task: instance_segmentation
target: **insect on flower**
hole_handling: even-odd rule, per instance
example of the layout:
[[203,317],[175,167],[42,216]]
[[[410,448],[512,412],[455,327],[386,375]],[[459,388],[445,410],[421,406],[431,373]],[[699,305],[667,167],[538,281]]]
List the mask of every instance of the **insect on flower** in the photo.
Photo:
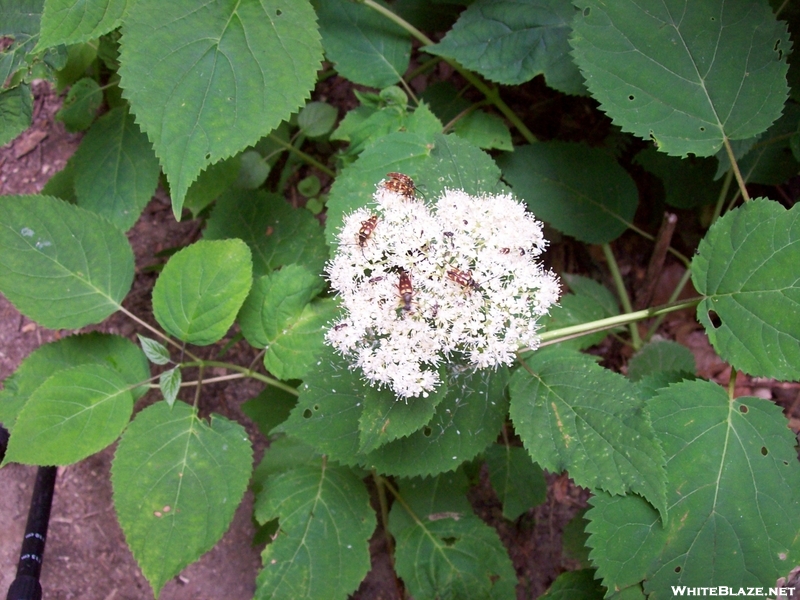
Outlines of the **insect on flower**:
[[473,279],[471,271],[462,271],[458,269],[451,269],[447,271],[447,277],[464,288],[470,288],[475,291],[480,291],[481,289],[480,285]]
[[402,310],[407,313],[411,311],[411,308],[413,296],[413,289],[410,275],[406,270],[401,268],[399,273],[398,292],[403,304]]
[[362,222],[358,234],[358,244],[362,249],[362,253],[367,242],[374,231],[378,223],[378,216],[373,214],[366,220]]
[[396,172],[391,172],[387,174],[387,180],[384,180],[383,187],[388,190],[396,193],[409,200],[415,199],[416,187],[412,179],[408,176],[404,174]]

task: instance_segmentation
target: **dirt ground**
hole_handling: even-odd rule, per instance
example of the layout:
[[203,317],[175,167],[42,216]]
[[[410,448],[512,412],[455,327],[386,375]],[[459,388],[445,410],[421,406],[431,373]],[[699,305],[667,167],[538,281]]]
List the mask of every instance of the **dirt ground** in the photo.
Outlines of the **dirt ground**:
[[[134,600],[152,598],[152,593],[126,545],[114,513],[109,472],[115,446],[111,447],[79,463],[59,469],[41,580],[45,599]],[[577,567],[577,563],[562,556],[561,533],[566,523],[585,505],[588,494],[572,485],[565,476],[550,475],[547,501],[513,524],[500,518],[500,507],[487,484],[478,487],[470,497],[479,514],[497,528],[512,557],[520,579],[518,598],[537,598],[561,571]],[[225,537],[212,550],[166,585],[159,597],[164,600],[252,599],[260,563],[259,548],[252,547],[252,496],[248,493]],[[80,142],[80,135],[69,134],[53,117],[61,101],[44,82],[34,86],[36,100],[33,127],[0,150],[0,195],[35,193],[61,168]],[[137,278],[124,306],[146,320],[154,322],[147,309],[155,275],[141,268],[159,262],[155,252],[188,244],[199,237],[201,224],[192,221],[174,222],[167,197],[160,190],[128,235],[137,257]],[[5,594],[15,574],[36,468],[11,464],[0,470],[0,593]],[[26,355],[39,346],[69,333],[43,329],[22,316],[0,295],[0,381],[9,376]],[[690,313],[673,313],[663,326],[664,333],[694,350],[700,376],[726,383],[730,370],[710,349],[707,339]],[[246,425],[259,458],[265,447],[265,440],[240,412],[239,405],[260,391],[256,385],[239,383],[208,386],[203,410],[219,412]],[[363,600],[400,598],[400,591],[389,566],[380,531],[372,541],[374,569],[354,597]],[[794,430],[800,429],[800,386],[740,378],[737,393],[773,398],[783,406]],[[135,340],[136,325],[117,314],[98,328]],[[666,268],[657,294],[666,297],[682,272],[674,266]],[[241,343],[231,350],[246,365],[253,351]],[[138,410],[157,399],[153,392],[137,403]]]

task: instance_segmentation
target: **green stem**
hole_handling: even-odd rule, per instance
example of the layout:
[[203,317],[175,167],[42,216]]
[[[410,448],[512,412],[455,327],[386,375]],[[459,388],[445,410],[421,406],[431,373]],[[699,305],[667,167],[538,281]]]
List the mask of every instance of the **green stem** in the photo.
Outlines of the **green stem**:
[[696,306],[703,300],[702,296],[692,299],[645,309],[587,323],[545,332],[540,336],[541,342],[540,347],[571,339],[599,331],[603,331],[628,324]]
[[193,360],[199,361],[201,359],[185,349],[183,345],[176,342],[159,330],[150,325],[120,305],[119,305],[118,310],[133,320],[137,323],[150,331],[155,335],[182,352],[189,356]]
[[[617,262],[609,244],[602,244],[602,249],[612,275],[617,292],[625,313],[633,313],[633,308],[622,278]],[[635,350],[637,350],[641,347],[642,343],[637,326],[634,322],[630,322],[629,327],[631,337],[631,341]]]
[[244,376],[252,378],[287,392],[298,397],[299,393],[297,389],[276,379],[262,374],[252,370],[235,364],[217,361],[197,360],[198,361],[184,363],[182,367],[221,367],[230,370],[239,372]]
[[742,196],[745,201],[749,201],[750,197],[747,191],[744,180],[742,176],[732,148],[727,137],[723,137],[723,143],[733,171],[740,189]]
[[[443,59],[464,77],[466,81],[481,92],[512,124],[530,144],[537,143],[537,139],[522,121],[500,97],[499,92],[496,88],[491,88],[475,75],[454,60],[444,57]],[[407,31],[425,46],[434,45],[433,41],[412,25],[388,9],[382,6],[373,0],[359,0],[364,4],[383,15]]]
[[313,166],[333,178],[336,178],[336,173],[328,167],[315,159],[311,156],[273,134],[268,134],[270,139],[290,152],[294,154],[307,163]]

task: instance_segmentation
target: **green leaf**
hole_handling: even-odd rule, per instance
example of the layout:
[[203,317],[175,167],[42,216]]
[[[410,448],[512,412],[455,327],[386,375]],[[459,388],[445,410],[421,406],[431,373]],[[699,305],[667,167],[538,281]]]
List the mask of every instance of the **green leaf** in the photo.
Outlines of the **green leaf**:
[[510,413],[515,429],[534,461],[550,472],[568,471],[576,484],[586,487],[603,489],[613,494],[622,494],[632,491],[643,496],[666,518],[664,455],[656,439],[642,400],[636,396],[637,388],[623,377],[599,366],[589,357],[573,351],[556,348],[539,349],[526,358],[527,368],[516,371],[509,384],[511,397]]
[[722,388],[710,382],[695,381],[676,384],[661,390],[648,405],[654,428],[662,442],[667,460],[669,522],[663,528],[655,511],[635,495],[617,499],[601,493],[589,502],[594,506],[588,513],[591,557],[608,589],[621,589],[643,581],[650,600],[673,598],[670,586],[762,586],[785,574],[800,558],[797,525],[800,520],[800,473],[794,439],[778,406],[758,398],[739,398],[731,401]]
[[253,254],[253,269],[255,278],[267,274],[285,265],[298,264],[305,266],[313,273],[321,272],[328,255],[319,222],[306,211],[292,208],[281,196],[261,191],[230,190],[218,200],[204,233],[206,239],[238,238],[247,243]]
[[225,533],[244,494],[252,469],[252,449],[245,431],[240,425],[214,414],[209,423],[198,418],[194,409],[179,401],[171,408],[164,402],[159,402],[139,412],[123,436],[116,451],[111,473],[115,507],[119,522],[132,553],[157,596],[165,583],[211,548]]
[[633,381],[639,381],[648,375],[658,372],[667,372],[674,371],[683,372],[694,375],[696,370],[694,356],[688,348],[676,342],[668,340],[661,340],[651,342],[642,347],[631,359],[628,366],[628,377]]
[[189,210],[194,218],[205,208],[225,191],[236,183],[243,165],[244,156],[248,154],[246,151],[243,155],[239,155],[217,162],[203,170],[188,190],[185,199],[184,208]]
[[546,498],[547,486],[543,471],[537,464],[533,462],[524,448],[494,444],[487,448],[485,455],[491,483],[503,505],[503,516],[510,520],[515,520],[529,509],[544,502]]
[[309,102],[303,108],[298,115],[297,123],[304,135],[313,138],[323,136],[332,130],[338,115],[338,111],[333,105],[323,102]]
[[268,451],[264,453],[262,460],[254,471],[251,483],[251,487],[257,499],[260,497],[269,477],[305,466],[318,467],[321,457],[313,448],[293,438],[284,435],[270,441]]
[[250,250],[241,240],[225,240],[213,241],[201,240],[173,255],[165,266],[156,283],[152,294],[154,316],[161,326],[172,335],[183,341],[198,345],[209,345],[221,339],[231,326],[252,285]]
[[29,84],[20,84],[18,86],[0,91],[0,146],[7,144],[28,128],[32,124],[33,99]]
[[159,380],[159,387],[163,397],[169,407],[173,406],[178,394],[182,380],[182,374],[179,366],[177,366],[161,373]]
[[581,569],[583,570],[565,572],[558,576],[546,593],[540,597],[540,600],[603,600],[604,596],[604,590],[599,582],[594,579],[595,569]]
[[638,203],[638,191],[633,181],[624,169],[610,156],[599,150],[578,144],[558,142],[550,142],[517,147],[514,152],[502,155],[498,160],[504,179],[511,184],[516,194],[525,201],[533,214],[565,233],[587,243],[607,243],[621,235],[632,222]]
[[279,379],[301,379],[314,364],[324,348],[324,327],[337,315],[338,307],[332,299],[310,301],[324,289],[324,279],[299,265],[288,265],[281,270],[257,279],[239,314],[239,322],[245,337],[252,346],[265,349],[264,366]]
[[44,0],[6,0],[0,4],[0,36],[8,37],[13,40],[0,54],[0,83],[6,82],[11,76],[24,66],[28,54],[32,51],[38,40],[40,31],[40,24]]
[[44,326],[52,329],[67,328],[73,329],[100,322],[119,308],[132,283],[134,266],[133,253],[125,235],[100,216],[52,197],[42,196],[5,196],[0,199],[0,290],[20,312]]
[[277,539],[266,547],[262,554],[263,568],[257,579],[256,599],[273,598],[301,599],[342,598],[355,591],[370,569],[369,540],[376,526],[375,512],[369,506],[369,496],[359,476],[346,468],[329,466],[322,460],[316,465],[297,468],[267,479],[263,492],[256,498],[255,517],[261,524],[278,517],[280,529]]
[[[56,73],[56,87],[59,92],[74,84],[86,76],[88,70],[97,58],[98,52],[98,43],[95,39],[87,43],[78,43],[67,47],[67,60],[65,66]],[[109,80],[109,88],[113,87],[113,80]],[[102,95],[102,90],[99,95]]]
[[122,87],[139,124],[151,140],[170,184],[174,213],[179,219],[187,189],[204,168],[255,143],[303,104],[315,82],[322,55],[314,12],[308,0],[244,0],[240,2],[212,2],[199,11],[194,3],[164,3],[159,0],[139,0],[129,10],[124,24],[120,53]]
[[411,41],[407,33],[399,26],[365,5],[344,0],[321,0],[316,5],[323,45],[327,58],[334,63],[338,72],[347,79],[355,83],[371,87],[382,88],[398,82],[408,67],[411,48]]
[[462,471],[433,478],[415,479],[400,484],[400,492],[404,502],[395,502],[390,515],[390,529],[396,540],[396,570],[414,598],[487,598],[506,599],[515,597],[516,576],[510,559],[495,530],[473,514],[463,495],[457,492],[466,490],[466,479]]
[[47,182],[41,190],[41,194],[43,195],[56,197],[71,204],[77,204],[77,199],[74,188],[74,177],[75,173],[74,162],[70,158],[67,162],[62,170],[55,173]]
[[297,405],[297,396],[279,388],[268,386],[257,396],[247,401],[241,405],[241,410],[254,422],[265,437],[270,435],[271,431],[287,419],[291,411]]
[[235,182],[235,187],[250,190],[254,190],[261,187],[264,183],[269,175],[271,168],[270,164],[267,163],[259,152],[255,150],[247,150],[239,156],[240,166]]
[[477,147],[488,150],[494,149],[506,151],[514,151],[510,131],[504,121],[496,115],[477,110],[456,122],[453,128],[454,133]]
[[[450,374],[447,381],[447,394],[438,404],[434,415],[429,423],[409,436],[386,443],[368,454],[360,453],[360,428],[365,395],[378,394],[377,390],[362,382],[359,372],[351,370],[346,360],[330,351],[319,357],[319,367],[309,373],[300,389],[298,404],[280,430],[296,437],[337,461],[349,465],[361,465],[379,472],[401,476],[430,475],[452,470],[481,452],[496,438],[505,418],[507,403],[504,392],[508,374],[505,370]],[[414,404],[435,401],[428,398],[414,398]],[[402,412],[404,406],[401,401],[397,409]],[[419,408],[412,408],[412,412],[419,414]]]
[[31,395],[18,415],[8,447],[5,461],[39,465],[63,465],[75,463],[104,448],[114,441],[128,424],[133,408],[133,396],[129,387],[116,370],[100,364],[85,364],[60,371],[43,382]]
[[698,253],[692,262],[692,280],[697,291],[705,296],[697,308],[697,315],[715,349],[723,359],[738,369],[753,375],[785,380],[800,380],[800,322],[797,318],[797,306],[800,301],[800,281],[797,276],[797,266],[800,262],[800,208],[796,205],[788,212],[778,202],[757,198],[726,214],[713,225],[699,246]]
[[562,541],[562,555],[566,558],[576,561],[580,564],[582,568],[588,568],[592,565],[589,559],[589,548],[587,547],[588,533],[586,533],[585,528],[589,521],[585,519],[585,513],[587,509],[581,509],[564,527]]
[[158,365],[164,365],[170,362],[171,360],[168,349],[164,345],[150,338],[137,334],[139,340],[143,351],[149,361]]
[[98,110],[103,100],[103,95],[99,85],[94,79],[87,77],[78,81],[71,87],[61,108],[56,114],[56,118],[63,122],[67,131],[74,133],[88,129],[94,121]]
[[155,191],[160,171],[160,167],[147,138],[140,130],[125,108],[120,107],[112,110],[99,119],[84,137],[74,157],[75,189],[78,205],[105,217],[123,231],[130,229],[136,222]]
[[587,87],[616,124],[644,139],[652,139],[661,151],[674,156],[696,155],[709,157],[722,147],[723,139],[746,139],[763,132],[779,117],[788,95],[786,57],[791,47],[785,23],[778,21],[766,0],[739,2],[678,0],[669,4],[654,0],[605,3],[597,0],[576,0],[579,10],[573,22],[573,55],[586,80]]
[[74,44],[96,38],[117,28],[121,22],[130,0],[46,0],[41,20],[41,37],[36,47],[36,51],[60,44]]
[[[4,388],[3,402],[0,402],[0,420],[8,430],[12,430],[18,413],[33,393],[51,376],[66,369],[87,364],[98,364],[114,369],[129,387],[149,380],[150,372],[146,357],[138,347],[128,340],[119,336],[93,332],[85,334],[73,335],[41,346],[26,357],[14,373],[3,382]],[[134,399],[142,397],[149,389],[145,384],[131,389]]]
[[575,10],[567,0],[478,0],[470,5],[461,15],[456,23],[439,44],[424,47],[425,51],[454,59],[467,68],[477,72],[490,80],[509,85],[524,83],[543,73],[549,86],[569,94],[585,93],[581,76],[571,58],[568,37],[571,32],[571,23]]
[[637,155],[635,161],[662,181],[664,186],[666,203],[677,208],[688,209],[708,205],[718,200],[722,186],[722,181],[714,181],[716,169],[716,161],[711,158],[699,158],[691,156],[681,159],[667,155],[650,146],[644,151]]

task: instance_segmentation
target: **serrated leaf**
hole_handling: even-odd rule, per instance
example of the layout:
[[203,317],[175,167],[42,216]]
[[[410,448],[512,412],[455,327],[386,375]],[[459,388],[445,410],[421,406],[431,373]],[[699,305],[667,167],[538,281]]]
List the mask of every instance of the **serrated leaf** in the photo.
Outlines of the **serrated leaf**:
[[308,0],[245,0],[235,3],[217,1],[206,4],[201,11],[192,3],[164,3],[159,0],[140,0],[129,9],[124,23],[120,54],[122,87],[138,123],[151,140],[170,184],[174,213],[179,219],[185,195],[191,183],[206,166],[228,157],[256,142],[303,104],[315,82],[322,55],[315,14]]
[[257,279],[239,314],[239,322],[245,337],[252,346],[266,349],[263,365],[279,379],[297,379],[303,377],[323,351],[325,325],[334,318],[338,310],[337,304],[331,299],[310,302],[324,288],[324,279],[299,265],[288,265],[281,270]]
[[764,131],[779,117],[788,94],[786,57],[791,47],[785,23],[778,21],[766,0],[743,2],[681,0],[668,4],[655,0],[606,3],[595,0],[579,0],[574,3],[580,10],[573,22],[573,55],[586,80],[587,87],[616,124],[644,139],[652,139],[662,152],[675,156],[695,155],[710,156],[720,149],[724,138],[746,139]]
[[322,136],[328,133],[332,130],[338,115],[337,108],[327,102],[308,102],[298,114],[297,123],[304,135],[314,138]]
[[249,153],[244,153],[221,161],[207,167],[192,184],[186,194],[184,208],[189,210],[196,219],[199,213],[224,192],[236,183],[242,168],[243,157]]
[[164,365],[170,362],[170,357],[169,352],[164,345],[150,338],[137,334],[139,340],[143,351],[149,361],[158,365]]
[[579,511],[564,527],[562,541],[562,555],[567,558],[580,563],[581,567],[588,569],[591,565],[589,558],[589,548],[587,547],[588,533],[584,530],[588,522],[585,518],[586,507]]
[[[51,376],[66,369],[86,364],[100,364],[116,371],[129,387],[147,381],[150,376],[149,366],[143,352],[127,339],[114,335],[92,332],[92,333],[73,335],[41,346],[26,357],[14,373],[3,382],[4,390],[3,402],[0,402],[0,420],[8,430],[12,430],[18,413],[33,393]],[[134,399],[142,397],[149,389],[145,384],[131,389]]]
[[346,468],[329,466],[322,460],[319,465],[296,468],[268,479],[263,490],[256,500],[255,518],[262,523],[274,518],[279,518],[280,529],[277,539],[266,547],[262,554],[263,568],[258,577],[255,599],[280,598],[294,599],[343,598],[356,589],[370,568],[369,539],[376,526],[375,515],[369,504],[369,496],[359,476]]
[[411,48],[411,41],[406,31],[371,8],[364,5],[343,0],[322,0],[316,4],[323,45],[327,58],[334,63],[337,71],[344,77],[352,82],[371,87],[383,88],[399,81],[408,67]]
[[559,575],[545,594],[540,597],[540,600],[603,600],[605,591],[599,582],[594,579],[595,569],[583,569],[578,571],[569,571]]
[[128,385],[115,370],[101,364],[85,364],[59,371],[47,379],[31,395],[18,415],[8,446],[5,461],[39,465],[63,465],[75,463],[111,444],[128,424],[133,408],[133,396]]
[[711,158],[699,158],[691,156],[681,159],[664,154],[652,146],[636,156],[635,161],[647,170],[660,178],[664,186],[666,203],[674,207],[684,209],[694,208],[710,204],[716,201],[719,197],[722,185],[721,181],[714,182],[716,169],[715,160]]
[[9,36],[13,42],[0,52],[0,82],[5,82],[15,73],[24,66],[27,55],[32,51],[39,38],[41,17],[44,4],[44,0],[7,0],[0,5],[0,36]]
[[678,371],[694,375],[696,368],[694,356],[688,348],[676,342],[668,340],[657,340],[649,343],[642,347],[631,359],[628,366],[628,377],[633,381],[639,381],[648,375],[658,372]]
[[515,520],[527,510],[544,502],[546,498],[547,484],[541,467],[532,461],[525,448],[495,444],[488,447],[485,454],[491,484],[503,505],[503,516],[510,520]]
[[[698,253],[692,262],[692,280],[696,289],[705,297],[697,307],[697,315],[715,349],[723,359],[738,369],[753,375],[785,380],[800,379],[800,322],[797,318],[797,305],[800,300],[800,280],[797,276],[797,267],[800,262],[800,208],[796,205],[788,212],[778,202],[757,198],[726,214],[713,225],[699,246]],[[720,320],[716,326],[712,315]]]
[[44,326],[52,329],[67,328],[73,329],[100,322],[119,308],[132,283],[134,262],[133,253],[125,235],[100,216],[52,197],[42,196],[5,196],[0,199],[0,290],[19,311]]
[[246,431],[238,424],[213,414],[210,423],[198,418],[194,408],[180,402],[170,408],[165,402],[157,402],[137,414],[120,441],[112,465],[111,473],[116,513],[128,545],[157,597],[164,584],[215,545],[226,531],[243,496],[252,470],[252,450]]
[[0,91],[0,147],[14,139],[32,124],[33,98],[29,85],[23,83],[15,87]]
[[37,50],[60,44],[74,44],[96,38],[111,31],[120,25],[125,11],[129,3],[128,0],[46,0],[44,10],[41,19],[41,35],[37,46]]
[[87,77],[76,82],[70,89],[61,108],[56,114],[56,118],[64,123],[65,128],[72,133],[86,130],[92,125],[103,99],[103,95],[99,85],[94,79]]
[[159,388],[165,401],[169,407],[173,406],[178,394],[182,380],[182,374],[179,366],[173,368],[166,371],[162,372],[159,378]]
[[456,122],[452,132],[481,149],[489,150],[494,149],[506,151],[514,151],[510,131],[504,121],[496,115],[477,110]]
[[467,486],[464,474],[460,471],[425,480],[415,479],[401,483],[400,492],[404,502],[394,502],[390,517],[390,530],[396,539],[395,568],[414,598],[489,598],[506,599],[515,597],[516,576],[510,559],[495,530],[475,516],[459,491]]
[[270,441],[270,444],[261,461],[254,471],[251,483],[251,488],[258,499],[269,477],[304,466],[319,466],[322,457],[311,447],[294,438],[286,436],[281,436]]
[[663,529],[654,510],[635,495],[616,499],[600,493],[590,501],[593,507],[588,513],[591,557],[608,589],[621,589],[643,581],[650,600],[672,598],[671,586],[759,586],[775,581],[797,563],[800,550],[797,531],[800,518],[800,467],[794,446],[796,442],[778,406],[757,398],[739,398],[731,402],[722,388],[710,382],[694,381],[676,384],[662,390],[648,404],[654,428],[662,442],[667,460],[669,522]]
[[423,48],[428,52],[454,59],[469,69],[478,72],[489,80],[508,85],[523,83],[542,73],[551,87],[569,94],[585,93],[580,73],[571,58],[568,37],[571,32],[571,23],[575,10],[568,0],[478,0],[470,5],[460,16],[457,22],[440,43]]
[[201,240],[173,255],[164,267],[153,290],[153,312],[156,319],[167,332],[183,341],[198,345],[209,345],[221,339],[231,326],[250,289],[252,282],[252,266],[250,250],[242,240],[221,240],[215,241]]
[[95,123],[83,139],[73,159],[74,165],[75,189],[78,205],[105,217],[123,231],[130,229],[135,223],[156,189],[160,168],[147,137],[140,131],[133,118],[124,107],[119,107],[108,112]]
[[[438,404],[434,415],[428,424],[410,435],[387,443],[367,454],[360,453],[360,422],[365,395],[378,392],[361,381],[359,372],[350,370],[346,360],[329,350],[319,358],[318,368],[309,373],[300,389],[298,404],[280,430],[313,446],[334,460],[352,466],[359,464],[383,473],[401,476],[430,475],[452,470],[478,454],[497,437],[505,417],[507,404],[504,392],[508,374],[505,370],[450,374],[447,383],[447,395]],[[414,403],[428,402],[427,398],[413,398]]]
[[666,518],[664,455],[654,433],[642,399],[637,397],[637,388],[623,377],[599,366],[589,357],[573,351],[546,347],[533,353],[526,359],[527,368],[516,371],[509,382],[511,398],[510,413],[515,429],[532,458],[543,468],[555,473],[567,470],[577,485],[605,490],[613,494],[622,494],[632,491],[645,497]]
[[514,152],[501,155],[498,160],[504,179],[510,183],[516,195],[523,199],[533,214],[565,233],[587,243],[607,243],[621,235],[632,222],[638,203],[638,191],[633,181],[624,169],[610,156],[599,150],[579,144],[555,142],[517,147]]
[[315,273],[321,272],[328,255],[321,229],[317,220],[306,211],[292,208],[281,196],[261,191],[230,190],[219,198],[204,233],[204,238],[211,239],[239,238],[248,244],[253,254],[253,269],[255,278],[267,274],[284,265],[295,264],[303,265]]

